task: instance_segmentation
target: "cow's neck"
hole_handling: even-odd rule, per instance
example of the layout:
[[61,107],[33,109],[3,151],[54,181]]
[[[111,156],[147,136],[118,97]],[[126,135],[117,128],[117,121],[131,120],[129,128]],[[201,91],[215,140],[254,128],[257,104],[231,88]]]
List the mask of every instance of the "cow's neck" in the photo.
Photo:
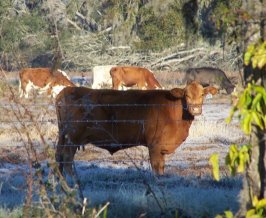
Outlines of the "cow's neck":
[[191,123],[194,119],[194,116],[189,113],[188,110],[189,109],[184,109],[183,107],[183,111],[182,120],[191,121]]
[[194,116],[190,114],[188,110],[188,106],[186,102],[184,102],[186,101],[182,99],[182,109],[183,107],[182,113],[183,111],[182,116],[182,120],[191,121],[191,123],[194,119]]

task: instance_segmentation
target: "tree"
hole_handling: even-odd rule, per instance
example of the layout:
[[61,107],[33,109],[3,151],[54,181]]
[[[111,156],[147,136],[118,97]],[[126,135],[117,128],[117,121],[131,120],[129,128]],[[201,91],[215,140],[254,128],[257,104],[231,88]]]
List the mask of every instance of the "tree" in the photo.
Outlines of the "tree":
[[[227,157],[227,162],[230,167],[239,167],[245,158],[246,170],[244,176],[243,183],[243,187],[240,198],[240,208],[237,215],[243,218],[246,214],[250,215],[257,212],[254,208],[255,203],[260,201],[262,208],[259,212],[258,217],[264,217],[266,214],[266,132],[266,85],[265,81],[266,73],[266,14],[266,0],[248,0],[246,1],[241,1],[241,8],[229,12],[232,17],[228,19],[229,16],[223,18],[223,24],[228,25],[233,31],[238,30],[243,34],[240,38],[244,40],[240,47],[244,50],[243,61],[244,59],[245,91],[241,94],[237,104],[233,109],[230,116],[231,117],[236,113],[238,113],[243,131],[250,136],[250,149],[246,150],[244,154],[250,153],[249,158],[242,153],[233,146]],[[233,153],[232,149],[236,150]]]

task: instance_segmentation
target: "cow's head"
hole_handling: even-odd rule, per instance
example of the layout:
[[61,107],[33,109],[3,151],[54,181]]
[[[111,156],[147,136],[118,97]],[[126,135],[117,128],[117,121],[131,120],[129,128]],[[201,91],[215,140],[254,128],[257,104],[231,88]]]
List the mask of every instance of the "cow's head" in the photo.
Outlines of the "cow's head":
[[172,95],[178,98],[182,98],[183,102],[184,109],[188,110],[190,114],[194,116],[199,115],[202,113],[202,107],[204,96],[205,96],[209,93],[213,95],[217,94],[218,90],[214,87],[208,86],[210,87],[205,87],[205,88],[197,82],[193,81],[186,85],[187,86],[183,89],[175,88],[170,91]]

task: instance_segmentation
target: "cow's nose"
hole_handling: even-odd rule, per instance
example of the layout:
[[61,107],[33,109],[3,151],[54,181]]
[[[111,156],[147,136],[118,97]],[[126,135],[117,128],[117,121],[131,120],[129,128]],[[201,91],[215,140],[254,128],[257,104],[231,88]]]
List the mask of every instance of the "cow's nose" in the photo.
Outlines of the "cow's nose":
[[202,112],[201,106],[199,105],[194,105],[190,107],[190,113],[193,115],[200,115]]

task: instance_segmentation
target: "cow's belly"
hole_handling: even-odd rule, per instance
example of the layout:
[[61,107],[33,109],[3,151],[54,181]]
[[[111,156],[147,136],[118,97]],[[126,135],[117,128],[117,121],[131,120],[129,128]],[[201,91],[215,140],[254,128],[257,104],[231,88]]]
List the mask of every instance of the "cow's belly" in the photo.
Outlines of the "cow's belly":
[[127,148],[146,144],[143,135],[143,126],[138,124],[133,124],[131,125],[127,123],[125,124],[118,124],[114,123],[102,125],[101,122],[98,121],[89,126],[87,125],[83,131],[78,131],[83,133],[80,135],[74,135],[73,140],[75,144],[86,144],[91,143],[98,147],[103,148],[113,153],[118,150]]
[[42,87],[35,85],[32,81],[28,81],[27,85],[26,86],[26,92],[29,93],[32,89],[37,90],[39,94],[41,94],[45,92],[47,92],[48,88],[49,90],[50,83],[49,83],[46,85]]

